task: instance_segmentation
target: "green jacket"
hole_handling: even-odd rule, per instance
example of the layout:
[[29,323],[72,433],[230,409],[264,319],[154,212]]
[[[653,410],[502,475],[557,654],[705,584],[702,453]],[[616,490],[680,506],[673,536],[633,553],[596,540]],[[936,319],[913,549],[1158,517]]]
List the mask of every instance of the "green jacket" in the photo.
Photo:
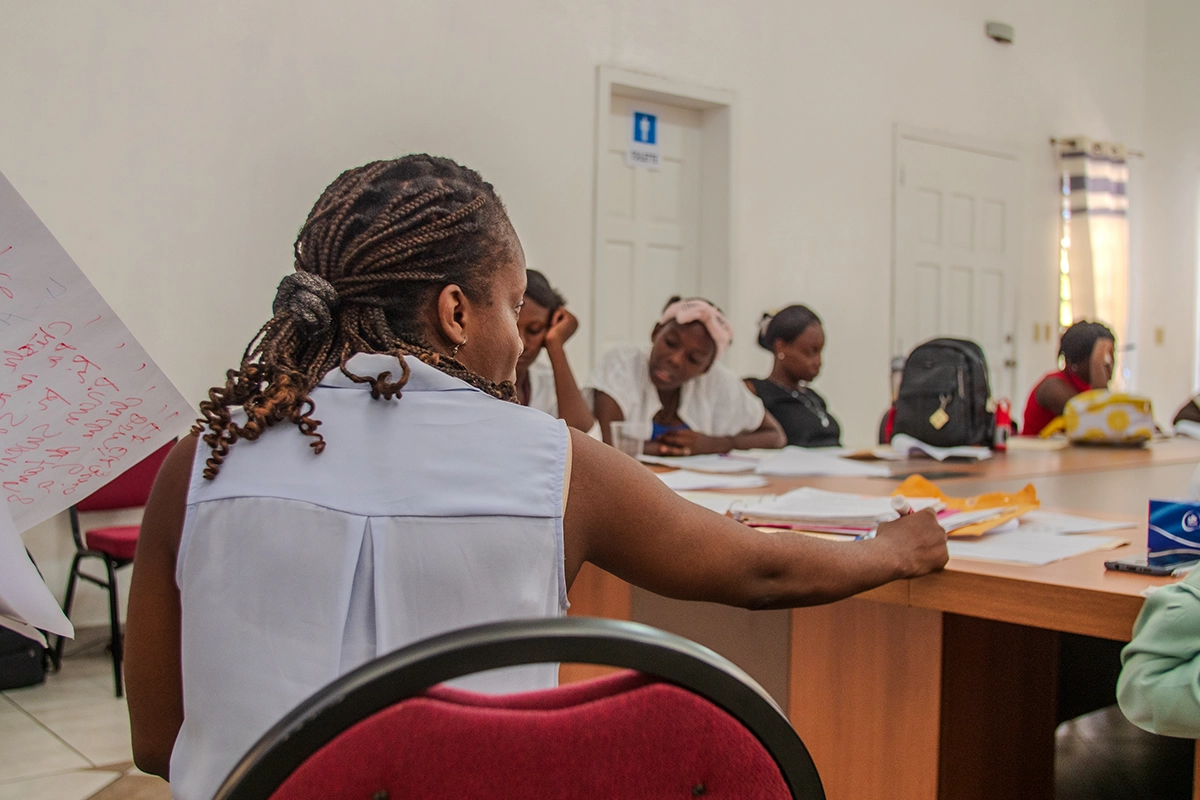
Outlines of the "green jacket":
[[1179,583],[1161,588],[1148,597],[1135,624],[1133,640],[1122,651],[1123,668],[1118,684],[1118,701],[1125,716],[1139,727],[1163,735],[1187,738],[1200,738],[1200,567]]

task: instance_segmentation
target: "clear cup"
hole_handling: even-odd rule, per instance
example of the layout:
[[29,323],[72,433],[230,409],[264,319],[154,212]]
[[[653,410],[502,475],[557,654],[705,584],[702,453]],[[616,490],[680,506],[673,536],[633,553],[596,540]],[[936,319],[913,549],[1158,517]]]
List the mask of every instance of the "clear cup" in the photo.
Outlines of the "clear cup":
[[652,429],[650,423],[630,421],[617,421],[610,424],[613,446],[622,452],[632,457],[636,458],[643,453],[645,442],[651,438]]

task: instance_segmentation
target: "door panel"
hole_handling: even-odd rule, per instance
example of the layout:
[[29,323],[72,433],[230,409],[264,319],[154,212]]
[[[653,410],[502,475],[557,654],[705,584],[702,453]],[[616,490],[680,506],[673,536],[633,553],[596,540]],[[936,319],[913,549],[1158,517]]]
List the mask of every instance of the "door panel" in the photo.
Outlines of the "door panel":
[[896,192],[893,292],[893,355],[906,355],[913,347],[930,338],[942,335],[973,339],[982,346],[988,359],[993,395],[1013,397],[1015,386],[1014,334],[1016,270],[1009,222],[1017,192],[1017,162],[1011,157],[980,150],[934,143],[902,134],[897,137]]
[[[646,342],[666,300],[673,295],[695,295],[699,284],[699,229],[702,128],[700,111],[613,96],[608,126],[608,139],[603,157],[605,189],[602,257],[597,278],[596,329],[595,345],[597,357],[618,344]],[[654,171],[626,166],[624,160],[633,110],[657,114],[661,169]]]

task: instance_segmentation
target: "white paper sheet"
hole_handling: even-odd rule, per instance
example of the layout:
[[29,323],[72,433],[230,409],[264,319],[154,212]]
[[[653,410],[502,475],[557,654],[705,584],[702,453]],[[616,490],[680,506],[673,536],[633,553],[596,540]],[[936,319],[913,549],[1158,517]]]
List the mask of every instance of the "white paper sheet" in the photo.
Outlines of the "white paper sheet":
[[[735,515],[740,518],[788,520],[803,522],[870,528],[882,522],[898,518],[898,513],[891,507],[891,497],[874,497],[802,487],[770,499],[735,509]],[[936,506],[940,502],[931,498],[909,498],[910,505],[916,510]]]
[[133,465],[178,434],[194,413],[11,184],[0,174],[0,496],[20,532],[64,510]]
[[1174,424],[1174,434],[1184,436],[1194,439],[1200,440],[1200,423],[1188,420],[1181,420]]
[[1110,549],[1124,543],[1122,539],[1083,534],[1054,536],[1036,532],[1024,532],[1019,528],[1015,531],[983,536],[976,539],[950,539],[947,544],[950,556],[956,558],[1011,563],[1040,566],[1097,550]]
[[881,464],[866,463],[847,459],[831,453],[789,446],[763,459],[755,469],[758,474],[766,475],[796,477],[803,476],[880,477],[890,477],[890,468]]
[[767,482],[764,478],[754,475],[727,475],[695,472],[688,470],[677,470],[672,472],[658,473],[657,476],[670,488],[676,491],[684,491],[728,488],[732,489],[747,488],[756,488],[766,486]]
[[941,462],[949,458],[963,458],[977,460],[984,460],[992,457],[992,452],[989,448],[981,446],[963,446],[946,448],[936,447],[920,441],[905,434],[896,434],[891,441],[892,447],[896,452],[906,455],[916,452],[925,454]]
[[1000,507],[970,511],[961,511],[939,517],[938,521],[945,531],[949,533],[974,524],[994,519],[1015,510],[1013,507]]
[[45,640],[35,629],[40,629],[73,638],[73,627],[57,603],[28,556],[23,543],[7,510],[0,507],[0,625],[20,632],[45,644]]
[[737,495],[721,493],[700,491],[681,491],[677,493],[685,499],[721,514],[726,514],[735,503],[741,506],[757,503],[769,499],[773,499],[775,495]]
[[721,454],[706,454],[700,455],[677,457],[671,457],[644,455],[638,457],[639,461],[680,469],[688,469],[700,472],[723,474],[734,474],[754,471],[759,462],[759,458],[744,456],[737,456]]
[[1079,516],[1043,511],[1032,511],[1020,517],[1020,527],[1023,531],[1044,533],[1057,535],[1091,533],[1124,529],[1135,527],[1135,523],[1102,520]]

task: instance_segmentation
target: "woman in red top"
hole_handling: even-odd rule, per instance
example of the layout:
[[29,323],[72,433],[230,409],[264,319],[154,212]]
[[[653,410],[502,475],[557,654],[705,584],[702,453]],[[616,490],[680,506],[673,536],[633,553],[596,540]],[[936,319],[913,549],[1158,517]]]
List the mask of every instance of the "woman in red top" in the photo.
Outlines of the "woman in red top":
[[1082,321],[1076,323],[1066,330],[1061,339],[1059,353],[1066,365],[1063,369],[1046,375],[1033,389],[1026,405],[1021,435],[1035,436],[1054,419],[1062,414],[1067,401],[1072,397],[1084,391],[1107,388],[1113,373],[1115,338],[1111,330],[1103,323]]

